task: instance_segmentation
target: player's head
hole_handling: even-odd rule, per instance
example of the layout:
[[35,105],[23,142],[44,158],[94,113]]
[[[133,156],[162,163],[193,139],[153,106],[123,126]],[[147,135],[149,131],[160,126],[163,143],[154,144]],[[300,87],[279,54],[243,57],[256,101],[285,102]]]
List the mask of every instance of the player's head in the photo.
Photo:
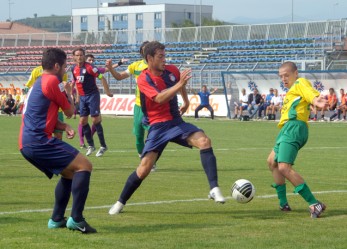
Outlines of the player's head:
[[205,85],[202,86],[202,91],[206,92],[207,90],[207,86]]
[[93,64],[95,62],[95,58],[94,55],[90,54],[89,54],[85,55],[85,57],[86,62],[87,62],[91,64]]
[[283,83],[286,88],[290,88],[298,78],[298,70],[296,64],[292,62],[288,61],[282,64],[279,69],[279,76],[281,79]]
[[85,50],[82,48],[77,48],[72,51],[73,59],[76,64],[82,65],[85,61]]
[[66,71],[65,72],[66,65],[66,61],[67,57],[66,53],[62,50],[58,48],[48,48],[43,51],[42,62],[42,66],[43,70],[48,71],[49,71],[54,74],[58,75],[62,77]]
[[165,69],[165,62],[166,64],[165,55],[165,45],[164,45],[157,41],[154,41],[147,43],[144,48],[144,57],[148,64],[149,68],[154,70],[157,71],[164,71]]
[[149,41],[144,41],[141,45],[139,51],[142,57],[144,58],[144,49],[145,45],[149,43]]
[[242,87],[241,92],[244,96],[246,94],[246,90],[247,89],[243,88]]

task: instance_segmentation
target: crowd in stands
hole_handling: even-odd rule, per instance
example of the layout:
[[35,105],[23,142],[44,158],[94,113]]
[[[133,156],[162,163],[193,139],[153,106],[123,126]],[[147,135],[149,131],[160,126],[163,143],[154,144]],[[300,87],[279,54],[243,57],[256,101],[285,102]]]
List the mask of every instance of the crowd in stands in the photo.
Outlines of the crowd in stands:
[[[278,89],[269,88],[269,94],[260,94],[257,88],[253,89],[253,92],[247,95],[245,88],[241,89],[241,94],[239,102],[235,102],[234,115],[233,119],[245,120],[244,118],[247,117],[246,120],[251,119],[256,120],[254,119],[261,120],[259,119],[272,120],[279,119],[281,114],[281,110],[284,96],[279,95]],[[325,96],[328,101],[329,105],[324,108],[316,108],[315,106],[311,106],[311,112],[310,121],[346,121],[347,99],[344,89],[340,89],[340,93],[341,94],[337,95],[334,88],[329,88],[329,94]],[[320,114],[318,117],[318,113]]]
[[26,96],[26,91],[27,90],[23,89],[19,92],[14,89],[7,89],[7,88],[1,90],[0,103],[0,110],[1,114],[5,114],[10,116],[14,116],[18,114],[21,114]]

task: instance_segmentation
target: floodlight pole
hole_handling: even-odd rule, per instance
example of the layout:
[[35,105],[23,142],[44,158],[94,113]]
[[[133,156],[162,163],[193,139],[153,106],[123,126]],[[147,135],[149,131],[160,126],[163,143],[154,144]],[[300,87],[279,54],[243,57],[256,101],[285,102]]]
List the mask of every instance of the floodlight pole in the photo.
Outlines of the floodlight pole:
[[8,0],[9,8],[9,20],[11,23],[11,5],[15,3],[10,1],[12,0]]

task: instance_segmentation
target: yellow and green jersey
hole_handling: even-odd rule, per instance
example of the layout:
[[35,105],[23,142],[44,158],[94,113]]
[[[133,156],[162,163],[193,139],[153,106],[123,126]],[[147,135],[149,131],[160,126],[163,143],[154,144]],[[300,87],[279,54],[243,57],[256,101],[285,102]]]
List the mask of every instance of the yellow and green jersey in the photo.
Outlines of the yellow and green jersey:
[[[143,70],[147,68],[148,66],[145,60],[142,60],[131,63],[128,67],[127,72],[130,74],[134,75],[137,83],[137,79]],[[139,106],[141,106],[140,97],[140,92],[136,83],[136,92],[135,90],[136,97],[135,104]]]
[[[34,68],[31,73],[30,77],[28,81],[25,85],[26,87],[31,88],[37,79],[38,78],[41,76],[42,76],[43,70],[42,66],[37,66],[39,67]],[[68,77],[67,73],[66,72],[63,77],[63,81],[66,81],[67,83]],[[59,110],[60,113],[62,111],[60,107]]]
[[282,127],[288,120],[301,120],[307,124],[310,113],[310,105],[315,97],[317,97],[321,94],[311,86],[313,85],[306,79],[304,78],[298,78],[293,84],[287,93],[284,99],[282,108],[281,113],[281,118],[278,127]]

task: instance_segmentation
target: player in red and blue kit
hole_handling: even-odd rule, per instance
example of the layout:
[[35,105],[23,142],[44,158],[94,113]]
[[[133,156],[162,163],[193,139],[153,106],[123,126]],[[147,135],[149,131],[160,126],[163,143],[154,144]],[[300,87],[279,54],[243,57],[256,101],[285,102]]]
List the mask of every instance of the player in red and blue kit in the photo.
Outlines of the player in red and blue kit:
[[[79,102],[80,116],[80,123],[82,126],[82,131],[86,138],[88,145],[89,145],[86,154],[88,157],[95,149],[94,142],[90,126],[88,122],[88,116],[90,115],[92,119],[92,122],[96,129],[97,135],[98,135],[101,147],[100,148],[96,155],[98,157],[102,156],[106,152],[107,148],[105,141],[104,135],[103,128],[101,124],[100,101],[100,95],[99,90],[96,84],[96,78],[100,79],[104,87],[108,88],[107,81],[99,71],[98,68],[89,63],[85,62],[85,52],[83,48],[78,48],[73,51],[73,58],[76,64],[76,65],[71,68],[73,77],[76,87],[78,96],[77,97],[77,102]],[[111,97],[112,94],[107,94]]]
[[[219,203],[224,203],[225,199],[222,195],[218,183],[216,159],[211,146],[211,141],[202,130],[191,124],[184,122],[181,116],[189,107],[189,101],[185,85],[191,77],[191,70],[188,69],[180,73],[177,67],[173,65],[165,65],[165,46],[157,41],[154,41],[147,44],[144,49],[144,57],[148,64],[148,69],[143,70],[137,81],[141,94],[141,104],[143,112],[150,122],[150,127],[143,151],[140,164],[134,172],[129,176],[121,194],[117,202],[109,209],[109,214],[119,214],[128,200],[141,184],[151,171],[153,165],[158,159],[169,142],[173,142],[186,147],[195,147],[200,149],[200,153],[201,161],[209,182],[210,188],[209,197]],[[184,103],[179,109],[178,105],[177,98],[177,93],[181,93]]]
[[[29,92],[26,99],[23,110],[22,121],[19,137],[19,148],[24,158],[45,174],[49,179],[55,175],[62,175],[55,189],[55,203],[52,215],[47,225],[50,229],[67,227],[72,230],[78,230],[84,233],[94,233],[97,231],[89,225],[85,220],[83,216],[84,206],[88,195],[90,178],[92,168],[92,164],[76,149],[67,143],[52,136],[54,129],[65,130],[68,138],[72,139],[75,133],[71,126],[58,120],[58,109],[61,107],[65,115],[69,118],[74,114],[74,108],[71,97],[72,89],[71,84],[64,82],[60,82],[65,72],[67,56],[64,51],[54,48],[48,48],[43,53],[42,60],[43,74],[37,80]],[[66,222],[64,216],[65,212],[71,193],[73,197],[73,201],[71,215]]]

